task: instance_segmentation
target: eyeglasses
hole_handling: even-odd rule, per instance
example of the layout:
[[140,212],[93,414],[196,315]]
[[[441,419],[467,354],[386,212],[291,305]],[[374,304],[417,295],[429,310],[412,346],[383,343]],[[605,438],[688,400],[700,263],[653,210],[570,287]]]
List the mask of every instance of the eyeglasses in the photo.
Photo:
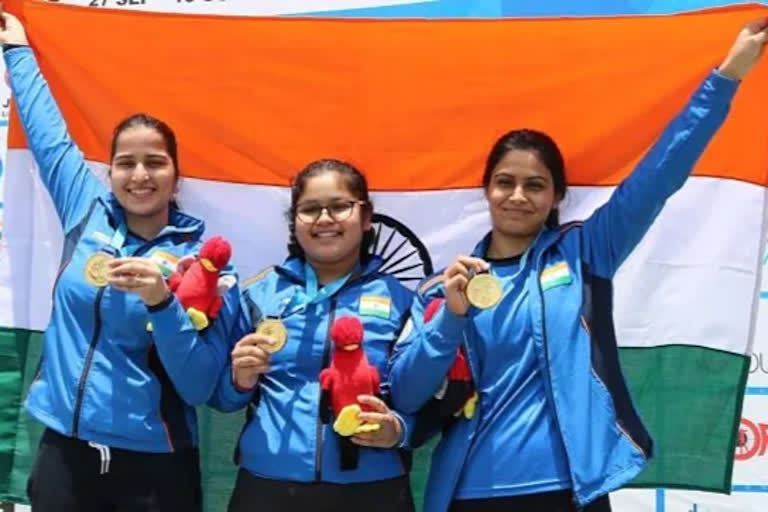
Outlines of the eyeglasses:
[[341,222],[348,219],[352,214],[356,204],[363,205],[367,202],[358,200],[346,200],[338,199],[325,204],[311,202],[300,204],[296,207],[296,218],[303,223],[310,224],[317,222],[322,215],[322,211],[326,211],[332,220],[336,222]]

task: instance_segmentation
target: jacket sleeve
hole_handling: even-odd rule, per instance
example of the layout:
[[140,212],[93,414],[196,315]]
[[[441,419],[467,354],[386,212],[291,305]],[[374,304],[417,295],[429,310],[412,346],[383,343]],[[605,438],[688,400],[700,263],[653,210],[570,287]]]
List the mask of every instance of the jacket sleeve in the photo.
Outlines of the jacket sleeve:
[[78,224],[95,198],[105,193],[106,189],[87,166],[82,153],[70,137],[65,122],[46,81],[42,75],[32,49],[26,45],[5,51],[4,57],[16,106],[29,146],[39,166],[40,176],[50,195],[65,233]]
[[234,384],[231,360],[229,354],[239,340],[248,333],[253,331],[250,311],[248,305],[242,298],[248,293],[246,289],[241,297],[238,318],[228,349],[227,360],[217,381],[216,387],[208,402],[208,405],[223,412],[233,412],[243,408],[252,401],[259,388],[258,383],[252,390],[241,390]]
[[666,128],[661,136],[629,176],[616,189],[609,200],[585,221],[581,233],[585,259],[595,274],[610,279],[622,263],[646,233],[669,197],[683,186],[696,163],[727,116],[738,82],[713,71],[695,92],[684,109]]
[[425,307],[432,298],[419,293],[414,299],[409,320],[394,348],[390,361],[389,377],[391,384],[391,397],[394,408],[403,413],[413,415],[434,396],[439,389],[455,360],[457,350],[464,338],[464,331],[468,325],[468,319],[454,314],[443,304],[440,309],[426,325],[423,320]]
[[231,341],[236,334],[237,323],[240,313],[239,288],[236,284],[224,296],[223,304],[218,316],[206,330],[198,332],[179,301],[172,294],[169,300],[155,308],[149,308],[157,350],[161,361],[180,396],[190,405],[195,406],[206,402],[211,397],[229,358]]

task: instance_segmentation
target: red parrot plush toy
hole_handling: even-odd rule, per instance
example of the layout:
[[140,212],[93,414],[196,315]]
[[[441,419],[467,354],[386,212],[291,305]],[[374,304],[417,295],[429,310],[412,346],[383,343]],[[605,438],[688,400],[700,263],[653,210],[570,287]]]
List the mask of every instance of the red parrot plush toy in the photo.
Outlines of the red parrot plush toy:
[[[471,372],[462,347],[457,350],[456,358],[446,377],[444,384],[438,392],[436,398],[443,401],[442,411],[447,411],[454,416],[458,416],[463,413],[466,418],[470,419],[474,414],[478,397],[472,382]],[[444,298],[435,298],[426,307],[424,313],[424,324],[428,323],[437,312],[444,302]]]
[[358,433],[378,430],[380,426],[374,423],[363,423],[357,417],[359,412],[372,410],[367,406],[358,404],[357,395],[378,395],[380,391],[380,378],[377,368],[369,364],[362,346],[363,340],[363,326],[357,317],[341,317],[335,321],[331,328],[330,335],[335,347],[330,366],[322,370],[319,377],[321,389],[324,395],[329,395],[324,401],[329,402],[336,418],[333,427],[339,435],[347,437]]
[[171,274],[168,280],[169,288],[175,295],[186,311],[197,330],[205,329],[218,314],[223,302],[221,294],[232,285],[226,277],[233,280],[233,276],[220,276],[220,272],[227,264],[231,256],[231,244],[221,236],[216,236],[206,241],[201,248],[198,256],[180,261],[177,270]]

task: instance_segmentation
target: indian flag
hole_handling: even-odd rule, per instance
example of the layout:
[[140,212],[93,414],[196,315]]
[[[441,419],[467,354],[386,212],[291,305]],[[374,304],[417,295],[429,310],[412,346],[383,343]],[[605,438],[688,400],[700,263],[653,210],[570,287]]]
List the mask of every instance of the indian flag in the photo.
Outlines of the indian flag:
[[540,282],[542,290],[546,290],[550,288],[571,282],[572,280],[571,274],[567,262],[563,261],[562,262],[552,265],[543,269],[540,276]]
[[159,266],[164,276],[167,278],[175,271],[179,260],[179,258],[165,251],[160,250],[156,250],[149,255],[149,258]]
[[[72,134],[99,176],[105,177],[111,131],[118,120],[142,110],[168,121],[179,137],[183,178],[180,191],[181,208],[207,220],[207,235],[222,234],[233,243],[235,262],[244,278],[285,257],[289,179],[308,162],[325,156],[346,159],[365,169],[374,190],[376,251],[386,259],[385,269],[410,285],[468,251],[490,226],[480,182],[485,155],[498,135],[516,127],[536,128],[553,135],[566,154],[570,187],[562,220],[583,219],[608,199],[710,70],[720,62],[743,22],[768,14],[766,7],[744,6],[676,15],[513,19],[512,2],[486,2],[499,8],[457,7],[462,2],[426,2],[386,7],[394,12],[430,17],[441,4],[456,20],[298,17],[262,18],[252,9],[217,12],[225,3],[206,1],[199,12],[167,13],[154,2],[153,12],[136,12],[109,1],[42,2],[29,0],[17,5]],[[753,335],[765,215],[768,160],[768,66],[765,62],[743,83],[729,117],[683,189],[673,197],[615,279],[615,319],[622,361],[637,406],[657,444],[657,455],[636,485],[683,487],[726,492],[730,489],[734,448]],[[7,159],[4,244],[0,256],[0,434],[0,500],[21,501],[39,429],[28,421],[19,404],[39,358],[40,333],[46,326],[62,240],[59,224],[17,120],[12,118]],[[226,417],[201,410],[207,510],[222,510],[233,478],[231,450],[243,420],[239,414]],[[375,16],[386,2],[329,0],[282,12],[361,8],[341,13]],[[571,276],[568,267],[550,269],[541,279],[551,283]],[[384,305],[372,300],[360,306],[382,313]]]
[[391,305],[390,299],[386,297],[378,296],[365,295],[360,298],[359,310],[360,315],[364,315],[376,316],[387,319],[390,315]]

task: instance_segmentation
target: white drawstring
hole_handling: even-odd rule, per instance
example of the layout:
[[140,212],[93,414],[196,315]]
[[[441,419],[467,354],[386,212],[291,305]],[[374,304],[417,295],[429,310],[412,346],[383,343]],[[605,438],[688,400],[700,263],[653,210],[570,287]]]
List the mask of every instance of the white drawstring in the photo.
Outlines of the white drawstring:
[[99,450],[100,454],[101,465],[100,470],[100,474],[105,474],[109,472],[109,468],[111,459],[111,454],[109,446],[104,445],[91,441],[87,444],[91,447]]

